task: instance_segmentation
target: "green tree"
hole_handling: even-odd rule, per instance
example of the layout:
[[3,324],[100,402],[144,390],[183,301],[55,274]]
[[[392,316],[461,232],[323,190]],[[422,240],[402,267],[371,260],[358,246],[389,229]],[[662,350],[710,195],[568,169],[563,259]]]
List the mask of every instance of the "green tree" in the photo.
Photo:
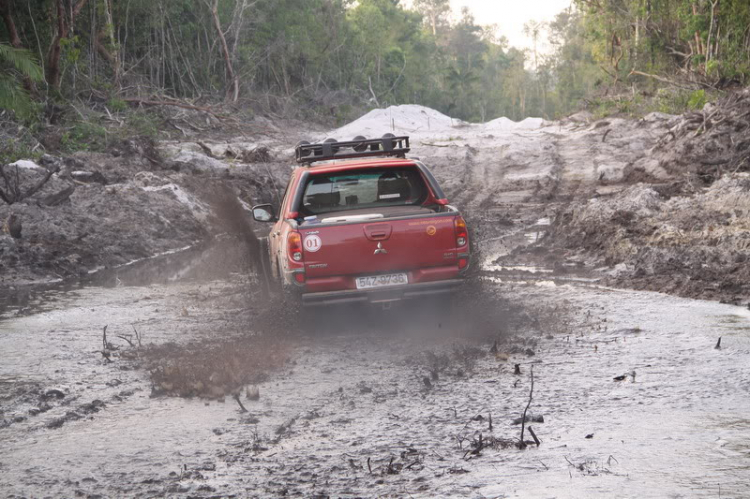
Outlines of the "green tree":
[[415,0],[414,4],[417,9],[422,15],[427,23],[433,36],[436,36],[438,28],[447,24],[447,17],[450,12],[450,7],[449,0]]
[[582,13],[574,9],[570,8],[560,12],[549,25],[549,39],[553,49],[553,55],[550,63],[552,78],[554,86],[549,97],[557,115],[568,113],[579,108],[584,97],[592,94],[601,81],[604,74],[597,64],[590,41],[587,36]]

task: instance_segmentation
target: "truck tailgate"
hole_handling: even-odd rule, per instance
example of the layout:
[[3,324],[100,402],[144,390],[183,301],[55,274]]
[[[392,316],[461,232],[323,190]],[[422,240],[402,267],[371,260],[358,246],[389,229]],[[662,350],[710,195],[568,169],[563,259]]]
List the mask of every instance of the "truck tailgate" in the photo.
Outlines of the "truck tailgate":
[[337,276],[358,276],[452,265],[457,265],[457,254],[454,221],[458,214],[445,215],[354,223],[304,227],[300,229],[303,242],[305,269],[308,279]]

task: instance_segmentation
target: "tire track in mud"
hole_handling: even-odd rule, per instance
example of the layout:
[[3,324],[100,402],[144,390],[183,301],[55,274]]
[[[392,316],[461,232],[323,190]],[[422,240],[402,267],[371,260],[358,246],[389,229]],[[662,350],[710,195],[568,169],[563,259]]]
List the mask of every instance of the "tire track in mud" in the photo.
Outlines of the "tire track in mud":
[[[467,218],[474,234],[475,250],[483,266],[490,263],[501,254],[508,254],[513,248],[528,245],[523,235],[527,228],[534,226],[539,218],[545,216],[554,202],[561,182],[563,161],[558,151],[559,147],[558,135],[550,133],[517,133],[513,132],[467,140],[462,157],[454,153],[455,148],[448,151],[441,149],[428,151],[438,153],[433,156],[422,156],[426,162],[436,170],[436,175],[449,189],[449,200],[458,206]],[[450,170],[453,165],[460,166],[460,174]]]
[[566,201],[570,201],[577,197],[584,198],[591,194],[595,189],[596,179],[596,172],[598,168],[596,146],[591,147],[573,139],[576,132],[572,131],[570,135],[564,138],[560,137],[556,138],[554,142],[556,147],[556,157],[559,167],[556,171],[558,182],[554,193]]
[[464,169],[465,173],[462,179],[466,189],[458,199],[461,206],[469,212],[477,212],[487,199],[491,198],[494,193],[490,187],[494,174],[498,173],[502,177],[504,169],[500,166],[496,169],[489,169],[484,153],[468,145],[464,160]]
[[420,156],[433,171],[440,182],[444,187],[451,203],[456,205],[465,210],[471,210],[497,202],[493,199],[502,189],[502,183],[507,167],[502,158],[503,151],[507,148],[504,144],[491,148],[473,147],[468,140],[463,147],[465,150],[463,154],[434,155],[424,154]]
[[567,164],[560,152],[561,148],[560,139],[551,133],[551,138],[549,141],[550,149],[547,161],[551,165],[545,177],[548,181],[545,184],[539,183],[531,197],[530,201],[552,201],[558,198],[565,178],[565,174]]
[[[450,202],[461,207],[466,207],[474,199],[477,188],[474,184],[475,175],[474,170],[476,165],[473,156],[473,152],[470,148],[466,148],[462,158],[458,155],[445,158],[427,158],[427,166],[434,168],[441,184],[447,184],[451,185],[447,193]],[[451,169],[460,164],[460,174],[456,175]],[[453,186],[456,182],[458,186]]]

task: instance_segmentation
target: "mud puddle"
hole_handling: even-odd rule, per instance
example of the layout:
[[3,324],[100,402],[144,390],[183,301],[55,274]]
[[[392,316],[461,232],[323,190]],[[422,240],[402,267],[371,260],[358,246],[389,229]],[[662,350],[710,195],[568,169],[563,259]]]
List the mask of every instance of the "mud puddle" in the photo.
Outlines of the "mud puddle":
[[182,281],[227,279],[242,269],[247,259],[243,246],[230,236],[221,236],[209,242],[173,250],[151,258],[138,260],[110,269],[98,269],[79,279],[71,279],[54,282],[15,285],[0,289],[0,319],[34,314],[64,308],[66,303],[77,300],[80,290],[102,287],[109,288],[128,286],[141,286],[160,283],[165,284]]
[[[59,308],[0,321],[0,378],[3,418],[13,422],[0,429],[0,487],[7,496],[167,495],[269,497],[288,496],[541,497],[717,497],[742,497],[750,485],[749,397],[750,313],[741,308],[656,294],[589,288],[563,283],[552,288],[503,282],[496,287],[530,313],[524,333],[500,336],[496,353],[470,333],[472,321],[458,312],[455,322],[400,321],[346,325],[299,338],[293,362],[258,387],[258,400],[245,391],[239,397],[247,413],[229,396],[224,402],[176,398],[151,398],[147,373],[125,369],[125,363],[104,363],[99,350],[104,317],[113,333],[128,331],[135,323],[147,342],[184,341],[219,333],[236,322],[241,306],[225,299],[239,284],[231,280],[76,289]],[[535,382],[530,414],[545,421],[530,423],[542,444],[522,451],[511,445],[521,434],[514,422],[528,402],[532,365]],[[72,412],[82,416],[55,427],[54,422]],[[254,327],[250,313],[246,328]],[[721,349],[713,348],[722,335]]]

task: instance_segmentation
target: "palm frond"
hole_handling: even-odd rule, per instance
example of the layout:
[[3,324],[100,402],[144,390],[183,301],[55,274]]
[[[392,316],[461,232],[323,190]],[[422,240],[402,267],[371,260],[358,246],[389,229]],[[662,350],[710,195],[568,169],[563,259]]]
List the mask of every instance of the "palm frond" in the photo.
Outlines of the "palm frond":
[[0,109],[6,109],[14,111],[19,115],[24,117],[28,116],[32,108],[32,102],[28,94],[17,79],[11,76],[0,74]]
[[43,80],[43,70],[30,51],[23,49],[19,49],[7,44],[0,43],[0,61],[4,61],[10,64],[23,76],[37,82]]

